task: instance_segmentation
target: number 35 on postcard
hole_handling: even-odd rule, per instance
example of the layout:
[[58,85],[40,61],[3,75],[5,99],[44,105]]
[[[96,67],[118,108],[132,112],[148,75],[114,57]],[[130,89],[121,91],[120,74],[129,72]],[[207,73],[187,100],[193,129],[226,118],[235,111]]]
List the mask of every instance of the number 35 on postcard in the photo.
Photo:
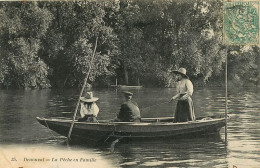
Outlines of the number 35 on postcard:
[[224,0],[224,21],[223,38],[225,44],[234,45],[259,44],[259,1],[244,1]]

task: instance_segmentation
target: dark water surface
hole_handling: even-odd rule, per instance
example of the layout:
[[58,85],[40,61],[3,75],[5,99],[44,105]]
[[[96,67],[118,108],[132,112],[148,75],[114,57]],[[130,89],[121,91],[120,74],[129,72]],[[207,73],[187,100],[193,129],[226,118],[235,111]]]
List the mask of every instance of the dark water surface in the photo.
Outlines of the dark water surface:
[[[224,129],[222,129],[219,136],[201,138],[181,139],[166,139],[151,141],[117,143],[112,153],[110,146],[106,145],[98,147],[89,147],[85,145],[66,145],[65,138],[49,130],[38,123],[35,118],[36,116],[47,117],[72,117],[76,102],[78,91],[74,90],[67,90],[63,91],[53,90],[31,90],[27,91],[15,90],[5,90],[0,91],[0,144],[2,148],[6,150],[11,149],[23,150],[32,148],[37,150],[41,149],[41,152],[51,157],[55,153],[65,157],[69,155],[74,156],[79,155],[87,158],[92,157],[96,158],[95,167],[103,167],[104,163],[108,167],[224,167],[260,167],[260,93],[257,88],[241,88],[239,89],[230,89],[228,100],[231,117],[228,124],[228,144],[225,148],[224,137]],[[172,116],[175,103],[165,103],[170,97],[174,95],[174,89],[150,88],[142,88],[144,89],[130,90],[135,93],[133,98],[139,105],[142,110],[142,117],[155,117]],[[195,107],[195,112],[196,116],[202,116],[220,114],[225,112],[225,92],[224,88],[195,88],[193,99]],[[94,89],[94,95],[100,98],[98,105],[100,108],[99,119],[110,119],[115,117],[120,108],[121,98],[120,90],[110,89]],[[73,165],[58,162],[56,167],[72,167]],[[153,106],[157,104],[161,105]]]

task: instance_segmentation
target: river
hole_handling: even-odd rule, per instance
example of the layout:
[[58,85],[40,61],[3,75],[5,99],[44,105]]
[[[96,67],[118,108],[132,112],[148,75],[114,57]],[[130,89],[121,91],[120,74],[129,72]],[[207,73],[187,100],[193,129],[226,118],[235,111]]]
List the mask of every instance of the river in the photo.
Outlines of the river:
[[[29,167],[38,164],[37,168],[42,166],[46,168],[53,167],[105,167],[145,167],[224,167],[235,167],[239,168],[244,167],[260,167],[260,95],[259,88],[230,88],[228,96],[228,109],[231,118],[228,122],[228,143],[225,147],[224,138],[224,129],[221,130],[219,136],[200,138],[146,141],[138,142],[116,143],[112,151],[111,146],[88,147],[90,146],[77,144],[69,145],[65,143],[66,138],[62,137],[39,124],[35,118],[36,116],[47,117],[72,117],[79,91],[73,90],[0,90],[0,143],[2,152],[0,156],[11,162],[5,164]],[[142,117],[157,117],[172,116],[174,112],[175,102],[171,103],[165,103],[174,93],[174,88],[144,88],[131,90],[134,94],[133,99],[139,104],[142,113]],[[225,113],[225,88],[196,88],[193,97],[196,116],[204,116]],[[94,95],[100,98],[97,104],[100,108],[98,119],[109,119],[114,118],[119,110],[122,101],[121,96],[121,91],[116,89],[93,89]],[[29,161],[31,157],[35,158],[41,157],[49,159],[49,164],[43,166],[36,161]],[[4,166],[1,160],[0,167]],[[66,161],[66,158],[74,160]]]

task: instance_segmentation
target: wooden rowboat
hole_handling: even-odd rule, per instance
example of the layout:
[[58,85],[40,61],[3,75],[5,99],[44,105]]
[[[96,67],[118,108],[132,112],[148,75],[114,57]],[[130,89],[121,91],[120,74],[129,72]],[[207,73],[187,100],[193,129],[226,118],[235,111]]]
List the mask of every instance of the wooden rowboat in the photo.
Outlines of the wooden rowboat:
[[[138,123],[130,122],[113,122],[106,120],[101,120],[97,123],[85,122],[75,122],[71,136],[71,140],[76,140],[98,142],[103,142],[109,139],[130,138],[147,138],[155,138],[176,137],[182,135],[203,135],[207,134],[218,133],[223,126],[225,126],[225,118],[220,116],[218,117],[213,116],[209,117],[200,117],[195,121],[189,122],[173,123],[173,117],[151,118],[142,118],[142,122]],[[71,125],[72,121],[71,119],[67,119],[53,118],[49,119],[38,117],[35,118],[39,121],[39,123],[63,136],[67,136]]]
[[124,89],[138,89],[142,88],[142,86],[134,85],[136,86],[126,85],[111,85],[111,87],[114,87]]

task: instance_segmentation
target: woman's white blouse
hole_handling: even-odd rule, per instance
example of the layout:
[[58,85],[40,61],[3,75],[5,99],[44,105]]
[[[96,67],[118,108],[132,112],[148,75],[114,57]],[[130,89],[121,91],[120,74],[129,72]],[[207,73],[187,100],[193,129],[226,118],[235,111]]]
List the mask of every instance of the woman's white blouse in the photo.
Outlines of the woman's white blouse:
[[190,96],[192,96],[193,92],[193,86],[192,82],[188,79],[182,79],[180,82],[179,80],[176,86],[177,92],[179,94],[186,94],[186,93]]
[[91,107],[91,108],[88,109],[86,104],[86,107],[83,102],[82,104],[81,102],[81,110],[80,111],[81,117],[84,117],[86,115],[94,115],[96,118],[99,112],[99,109],[97,105],[95,104],[97,103],[93,103]]

